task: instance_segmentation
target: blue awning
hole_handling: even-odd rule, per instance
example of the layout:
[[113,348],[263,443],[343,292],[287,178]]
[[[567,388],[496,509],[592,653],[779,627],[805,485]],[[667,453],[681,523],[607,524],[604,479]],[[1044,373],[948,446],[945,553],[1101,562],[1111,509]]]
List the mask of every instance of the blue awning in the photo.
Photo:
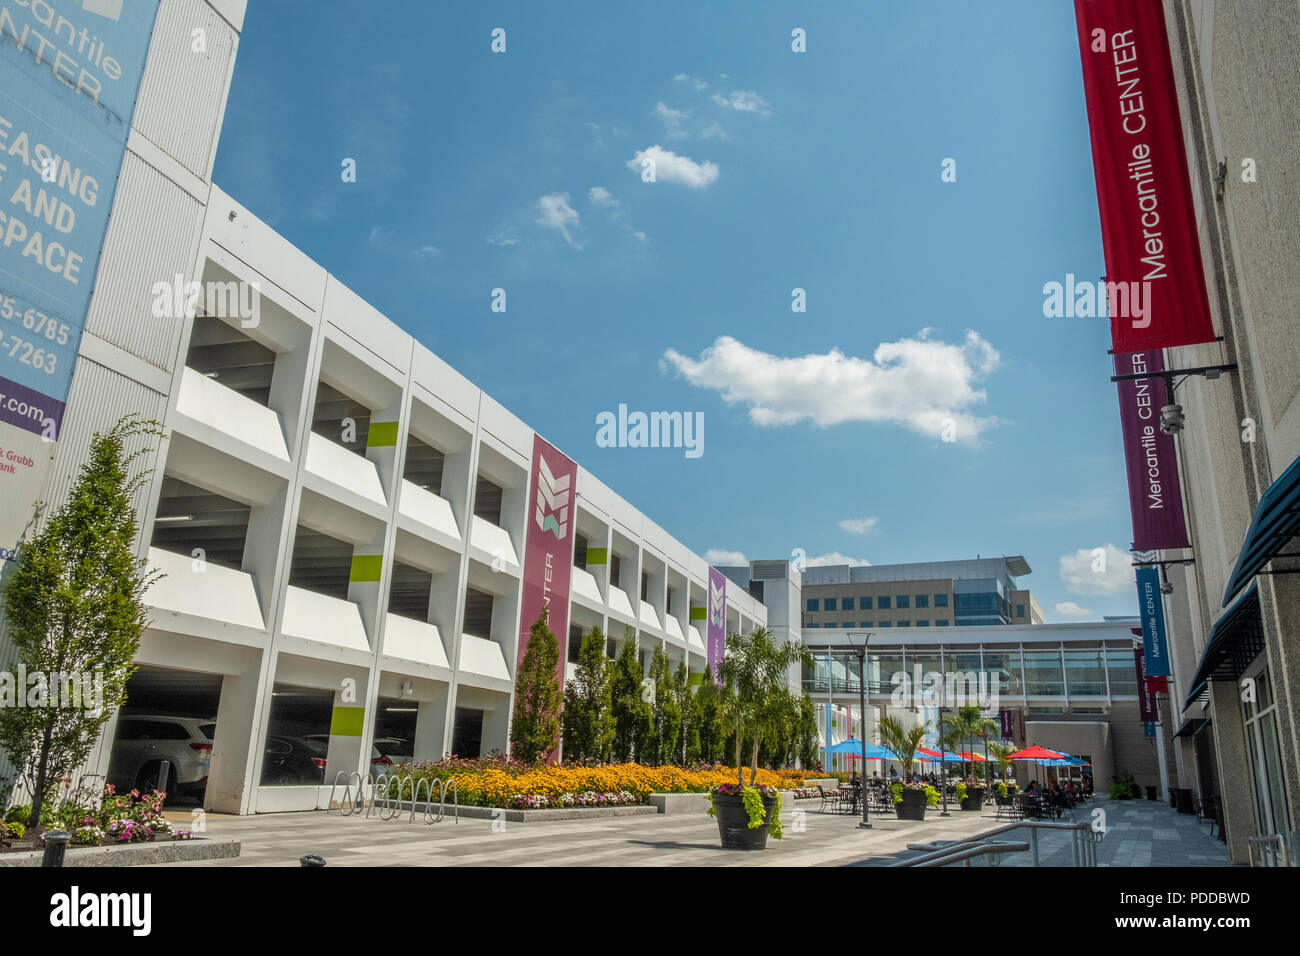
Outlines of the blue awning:
[[1217,620],[1212,629],[1195,676],[1183,707],[1188,708],[1210,680],[1237,680],[1247,667],[1264,648],[1264,638],[1257,585],[1253,585]]
[[1260,499],[1234,569],[1229,579],[1223,600],[1223,607],[1294,537],[1300,533],[1300,456],[1268,489]]

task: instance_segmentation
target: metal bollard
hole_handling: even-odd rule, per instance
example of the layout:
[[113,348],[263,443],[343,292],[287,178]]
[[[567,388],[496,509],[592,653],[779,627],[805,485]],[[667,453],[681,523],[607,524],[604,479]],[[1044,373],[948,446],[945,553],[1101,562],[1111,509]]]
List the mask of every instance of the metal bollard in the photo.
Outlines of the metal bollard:
[[44,836],[45,844],[41,867],[46,868],[60,868],[64,866],[65,855],[68,843],[71,837],[70,833],[60,830],[48,831]]
[[[168,779],[170,775],[171,762],[167,759],[160,760],[157,779],[156,790],[165,792],[168,785]],[[171,798],[176,795],[167,792],[167,797]]]
[[325,859],[318,855],[309,854],[300,858],[300,865],[303,867],[323,867],[327,865]]

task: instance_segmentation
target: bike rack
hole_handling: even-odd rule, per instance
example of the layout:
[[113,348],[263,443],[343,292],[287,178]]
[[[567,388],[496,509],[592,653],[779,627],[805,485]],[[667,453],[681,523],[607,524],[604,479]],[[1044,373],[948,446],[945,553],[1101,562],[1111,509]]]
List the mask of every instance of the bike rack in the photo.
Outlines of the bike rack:
[[[365,817],[369,819],[373,812],[382,822],[394,819],[401,813],[404,794],[410,787],[410,813],[406,822],[414,823],[421,787],[425,794],[421,819],[426,825],[441,822],[445,819],[446,800],[448,789],[452,791],[454,820],[459,823],[459,808],[458,787],[454,780],[416,779],[412,776],[390,776],[381,774],[371,782],[369,802],[365,800],[364,781],[360,772],[339,771],[331,788],[329,806],[333,804],[339,783],[346,778],[342,799],[339,809],[342,816],[349,816],[361,812],[361,806],[365,803]],[[435,783],[439,791],[439,802],[435,813],[433,797]],[[352,789],[354,780],[356,784],[355,798]],[[391,792],[395,783],[396,793]]]
[[[348,816],[360,811],[360,805],[364,802],[363,789],[363,783],[360,773],[355,771],[349,775],[347,771],[340,770],[336,774],[327,804],[326,811],[328,812],[332,807],[340,780],[346,778],[346,782],[339,809],[341,816]],[[353,799],[352,783],[354,777],[356,780],[357,788]]]

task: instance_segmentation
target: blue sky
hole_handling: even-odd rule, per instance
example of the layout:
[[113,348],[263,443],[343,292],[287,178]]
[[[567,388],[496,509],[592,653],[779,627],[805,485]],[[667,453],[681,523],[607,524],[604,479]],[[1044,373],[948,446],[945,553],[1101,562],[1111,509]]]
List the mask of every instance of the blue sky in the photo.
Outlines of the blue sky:
[[[1044,318],[1043,283],[1104,272],[1073,9],[1063,3],[658,3],[651,5],[354,3],[320,0],[305,17],[301,3],[250,3],[213,178],[220,186],[692,549],[766,557],[842,555],[874,564],[1024,553],[1035,571],[1024,579],[1053,621],[1136,612],[1127,551],[1131,533],[1106,319]],[[596,415],[619,408],[704,413],[704,455],[692,460],[679,449],[597,447]],[[656,182],[643,182],[639,158],[656,158]],[[491,289],[506,289],[507,312],[491,312]],[[1093,571],[1093,549],[1109,547],[1105,574]],[[807,53],[791,52],[793,28],[806,30]],[[506,30],[506,53],[489,50],[495,27]],[[956,160],[956,182],[941,182],[943,159]],[[342,182],[343,159],[356,160],[357,182]],[[805,289],[806,312],[792,312],[792,289]]]

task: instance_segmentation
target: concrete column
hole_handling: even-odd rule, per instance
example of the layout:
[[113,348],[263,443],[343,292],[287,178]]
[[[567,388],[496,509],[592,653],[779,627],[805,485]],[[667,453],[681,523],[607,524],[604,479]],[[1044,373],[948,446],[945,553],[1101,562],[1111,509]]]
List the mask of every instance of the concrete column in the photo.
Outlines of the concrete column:
[[447,719],[447,705],[448,689],[444,687],[435,693],[430,700],[423,700],[418,703],[413,759],[417,762],[442,760],[446,754],[445,742],[448,736]]
[[259,756],[264,736],[256,725],[259,701],[269,696],[269,683],[264,688],[265,668],[259,664],[240,674],[226,674],[223,679],[217,715],[217,728],[203,808],[210,811],[237,814],[251,811],[252,796],[257,784],[253,774],[260,772]]
[[1248,838],[1257,835],[1250,773],[1238,687],[1234,682],[1212,681],[1210,685],[1214,740],[1221,791],[1220,795],[1224,829],[1230,859],[1235,863],[1248,862]]
[[482,731],[480,753],[484,755],[490,754],[494,749],[504,753],[508,752],[509,746],[510,699],[505,695],[501,695],[500,704],[483,712]]

